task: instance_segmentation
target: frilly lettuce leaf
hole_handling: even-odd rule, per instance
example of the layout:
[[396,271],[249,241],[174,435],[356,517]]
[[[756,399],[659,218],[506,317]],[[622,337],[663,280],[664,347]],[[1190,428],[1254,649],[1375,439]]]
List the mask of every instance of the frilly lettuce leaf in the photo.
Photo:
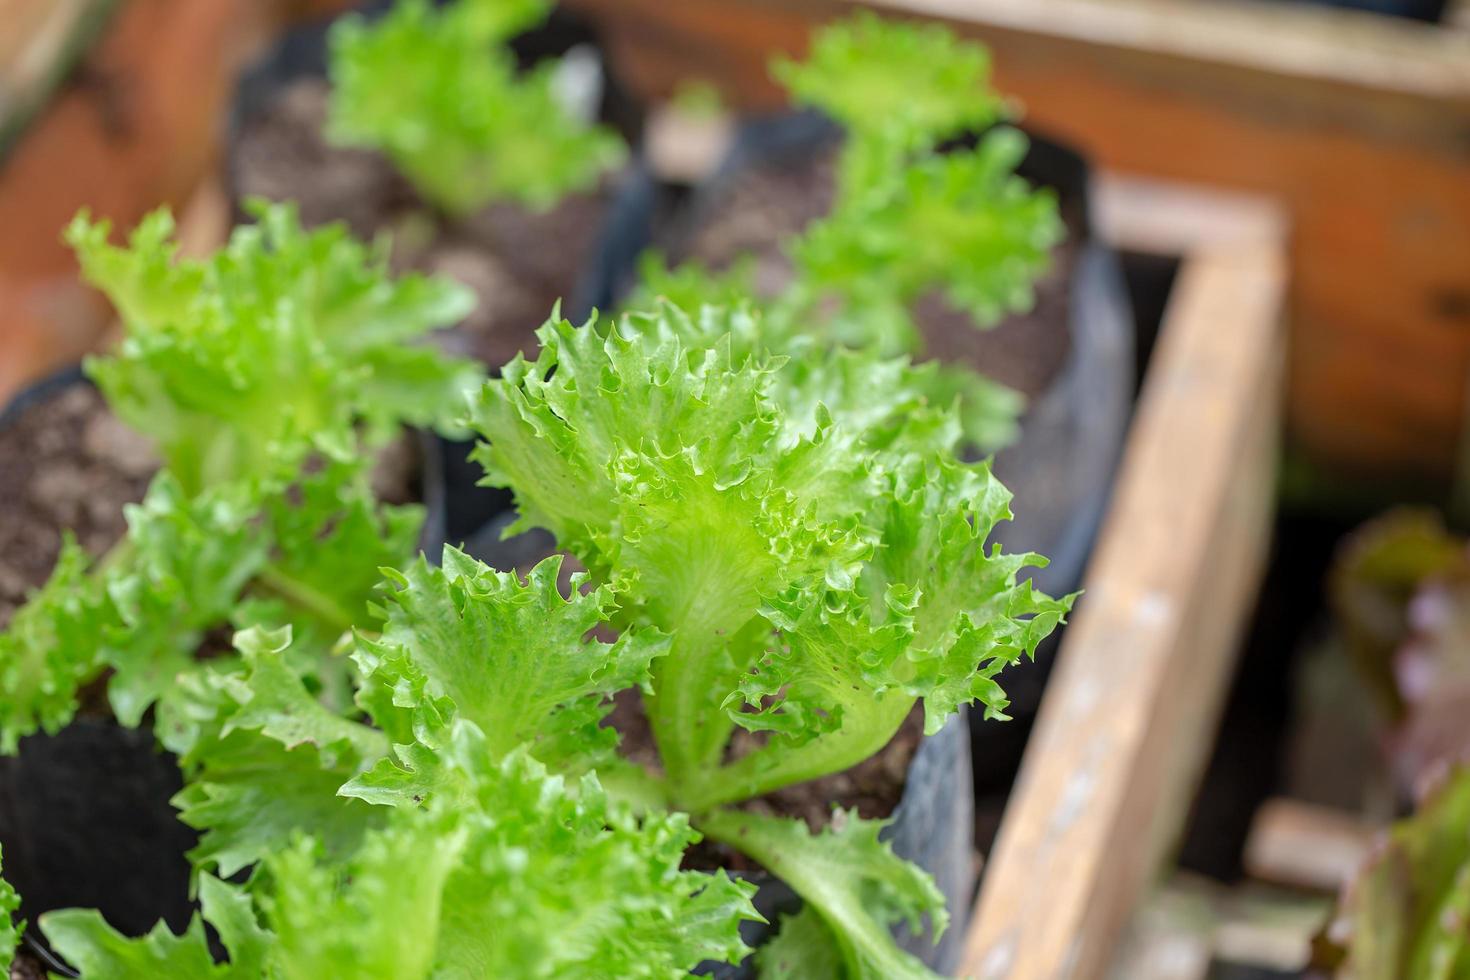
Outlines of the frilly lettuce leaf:
[[[794,964],[818,968],[832,961],[823,945],[834,942],[846,969],[833,975],[855,980],[932,980],[936,975],[894,943],[889,930],[902,922],[912,934],[921,934],[928,927],[935,942],[948,926],[949,917],[942,894],[927,873],[896,856],[880,836],[887,821],[861,820],[855,811],[837,811],[829,828],[813,835],[803,821],[722,809],[702,816],[697,824],[706,834],[747,854],[790,885],[806,901],[808,909],[783,924],[781,940],[757,958],[763,969],[771,969],[775,976],[822,977],[822,973],[796,973]],[[819,930],[809,911],[814,910],[828,931]]]
[[127,336],[114,353],[86,363],[115,413],[156,442],[168,467],[190,495],[214,484],[292,474],[309,451],[332,442],[349,443],[359,421],[379,437],[404,424],[447,426],[483,372],[479,367],[404,343],[461,319],[472,308],[472,293],[455,283],[412,275],[388,279],[385,248],[369,248],[354,240],[341,225],[304,232],[291,205],[253,204],[258,223],[237,228],[226,246],[204,260],[178,257],[171,218],[165,209],[145,217],[125,248],[108,244],[110,225],[79,214],[66,233],[87,279],[109,296],[120,311]]
[[1019,131],[1002,127],[984,136],[974,150],[924,157],[895,174],[885,191],[842,201],[831,215],[813,224],[791,247],[802,287],[841,301],[840,318],[854,335],[851,346],[877,345],[886,355],[914,351],[917,333],[908,310],[912,303],[929,290],[942,290],[947,300],[981,326],[995,323],[1005,314],[1029,309],[1034,301],[1033,280],[1048,266],[1050,251],[1065,232],[1051,191],[1033,189],[1013,171],[1026,153],[1027,141]]
[[560,587],[561,555],[544,559],[522,579],[516,572],[498,572],[451,547],[446,547],[441,568],[421,560],[402,572],[388,572],[393,586],[385,592],[385,621],[377,638],[360,635],[354,656],[364,677],[360,701],[399,747],[396,759],[385,759],[369,773],[349,783],[344,792],[378,803],[416,801],[431,795],[444,776],[436,753],[455,718],[473,722],[484,734],[485,749],[496,759],[521,746],[558,772],[577,772],[613,762],[617,731],[600,725],[614,692],[648,684],[651,663],[668,651],[668,639],[648,629],[625,633],[609,644],[588,634],[606,622],[617,604],[613,589],[604,586],[585,592],[586,574],[571,575],[565,598]]
[[212,866],[225,878],[285,847],[296,834],[311,833],[328,853],[339,856],[351,853],[366,831],[382,822],[384,813],[364,803],[337,795],[338,787],[385,755],[389,746],[382,732],[329,711],[311,694],[285,657],[291,638],[289,626],[273,633],[254,628],[237,634],[234,642],[242,657],[242,670],[201,672],[186,679],[184,691],[170,700],[158,723],[166,745],[171,734],[193,728],[180,759],[188,783],[173,799],[183,821],[203,833],[199,844],[190,855],[197,869]]
[[816,34],[807,58],[799,62],[779,57],[772,65],[772,73],[797,103],[815,107],[843,124],[850,140],[843,159],[844,189],[858,194],[913,152],[928,149],[945,138],[981,130],[1006,114],[1006,104],[990,87],[990,57],[984,46],[959,40],[945,26],[886,21],[867,11],[826,26]]
[[99,637],[118,622],[101,584],[88,575],[91,562],[85,551],[67,534],[51,578],[15,614],[0,638],[0,753],[15,754],[20,738],[40,729],[53,734],[71,720],[76,708],[76,690],[100,669]]
[[[130,938],[117,933],[96,910],[70,909],[45,913],[40,918],[40,926],[52,946],[88,980],[154,980],[161,977],[179,980],[255,980],[268,975],[266,960],[272,937],[260,926],[248,895],[238,887],[204,875],[199,886],[202,914],[195,915],[182,935],[174,935],[162,921],[144,937]],[[228,954],[228,962],[216,963],[210,951],[204,924],[206,920],[215,928]]]
[[474,726],[461,725],[452,737],[453,755],[472,780],[475,806],[465,858],[446,888],[447,917],[436,977],[680,977],[704,959],[737,962],[750,951],[739,938],[739,922],[759,918],[749,901],[755,887],[724,875],[679,870],[685,848],[699,838],[684,815],[654,812],[640,818],[608,800],[593,775],[585,775],[574,787],[553,776],[521,750],[487,766],[488,754]]
[[330,70],[333,88],[329,134],[335,142],[381,150],[430,202],[451,213],[467,214],[500,199],[540,208],[551,207],[566,193],[592,186],[599,174],[622,159],[625,149],[615,133],[577,118],[559,99],[555,82],[556,62],[546,61],[523,73],[518,70],[513,53],[503,43],[510,34],[543,18],[547,3],[497,0],[459,0],[437,10],[424,0],[403,0],[385,16],[371,23],[359,17],[342,18],[331,31]]
[[[882,748],[918,696],[928,696],[931,731],[962,704],[979,698],[997,712],[1005,703],[992,675],[1026,652],[1059,622],[1069,603],[1040,596],[1016,581],[1019,570],[1042,559],[985,552],[984,543],[996,521],[1008,517],[1008,495],[983,464],[959,464],[949,455],[959,433],[951,412],[925,404],[904,367],[864,362],[851,353],[816,351],[791,364],[762,350],[760,329],[749,311],[703,310],[690,317],[666,303],[657,312],[605,328],[553,321],[539,331],[544,346],[534,364],[519,358],[482,391],[472,423],[489,440],[476,451],[491,484],[512,486],[525,524],[546,526],[594,571],[626,589],[620,623],[652,625],[671,637],[670,654],[655,663],[649,713],[675,801],[694,811],[842,769]],[[778,735],[766,747],[722,768],[724,746],[735,723]]]
[[[842,317],[830,318],[813,296],[803,296],[800,289],[763,302],[750,298],[738,269],[713,274],[694,262],[669,270],[646,264],[638,299],[625,305],[622,328],[672,335],[688,346],[709,346],[728,333],[735,359],[784,357],[767,392],[793,419],[807,419],[814,426],[816,403],[820,402],[847,427],[879,427],[869,439],[902,429],[927,430],[927,440],[933,449],[959,452],[972,446],[991,451],[1014,440],[1023,400],[1019,394],[965,367],[930,361],[918,364],[886,352],[885,344],[871,344],[869,335],[846,336]],[[636,311],[662,308],[668,312],[654,316]],[[850,418],[852,411],[862,412],[863,418]]]

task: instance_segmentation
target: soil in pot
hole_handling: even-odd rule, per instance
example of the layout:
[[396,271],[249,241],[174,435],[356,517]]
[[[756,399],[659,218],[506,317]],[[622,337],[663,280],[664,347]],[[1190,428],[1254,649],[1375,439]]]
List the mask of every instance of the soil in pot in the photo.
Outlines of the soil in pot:
[[382,154],[332,146],[324,137],[330,91],[327,80],[309,76],[286,83],[275,98],[242,123],[231,155],[237,199],[253,197],[297,201],[306,227],[340,219],[363,239],[388,231],[393,237],[393,267],[447,275],[474,289],[479,306],[463,324],[436,336],[447,349],[497,367],[521,351],[535,354],[534,333],[559,299],[568,318],[582,317],[582,276],[593,255],[621,174],[609,174],[592,190],[567,195],[554,208],[538,212],[510,203],[496,203],[465,219],[434,214]]
[[[688,229],[669,229],[660,237],[674,261],[694,260],[720,271],[744,255],[754,260],[757,289],[774,295],[792,279],[792,268],[781,244],[830,212],[836,194],[835,177],[840,141],[832,139],[818,145],[815,152],[775,154],[731,174],[693,216],[698,224]],[[1080,243],[1085,237],[1086,221],[1081,200],[1064,196],[1058,201],[1066,229],[1066,238],[1053,249],[1050,269],[1036,282],[1036,303],[1029,312],[1010,316],[989,330],[976,330],[968,314],[953,307],[937,291],[920,299],[913,312],[924,339],[926,357],[966,364],[1031,398],[1046,390],[1062,368],[1070,348],[1071,286]]]
[[0,628],[4,628],[30,592],[47,582],[59,554],[63,529],[71,529],[80,545],[94,555],[102,555],[125,533],[124,505],[141,500],[159,463],[148,442],[113,416],[94,385],[78,382],[40,400],[20,412],[11,425],[0,426],[0,458],[7,462],[0,470],[0,498],[6,501],[5,517],[0,522]]

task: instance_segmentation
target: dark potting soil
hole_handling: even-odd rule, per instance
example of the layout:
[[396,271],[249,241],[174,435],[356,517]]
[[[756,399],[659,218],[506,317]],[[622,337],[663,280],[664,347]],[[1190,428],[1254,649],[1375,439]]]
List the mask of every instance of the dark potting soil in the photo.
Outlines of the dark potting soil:
[[49,578],[59,554],[63,528],[70,528],[81,546],[96,556],[106,552],[126,531],[123,506],[141,499],[159,463],[147,440],[116,419],[93,386],[79,383],[30,407],[11,425],[0,431],[0,499],[5,500],[4,519],[0,521],[0,627],[4,627],[32,589],[39,588]]
[[[774,295],[790,280],[792,269],[781,243],[831,211],[835,196],[835,168],[838,144],[832,143],[815,154],[798,157],[787,156],[761,162],[733,176],[702,214],[686,240],[665,243],[675,261],[694,259],[720,270],[744,255],[754,259],[757,290]],[[1007,317],[991,329],[977,330],[968,314],[953,307],[938,290],[919,299],[912,312],[925,340],[925,357],[966,364],[1030,397],[1044,391],[1063,365],[1070,348],[1070,285],[1085,222],[1077,200],[1062,199],[1059,203],[1067,237],[1053,250],[1050,268],[1036,283],[1036,305],[1028,312]]]
[[26,949],[22,949],[17,951],[9,972],[9,980],[46,980],[47,976],[46,969],[40,959]]
[[534,354],[533,331],[546,320],[557,300],[570,301],[612,201],[617,175],[610,175],[592,191],[570,194],[550,210],[538,212],[513,204],[495,204],[463,220],[434,215],[385,157],[375,152],[331,146],[324,137],[330,87],[325,80],[313,78],[292,82],[272,105],[244,125],[238,137],[234,158],[236,191],[241,196],[296,201],[307,227],[340,219],[364,240],[387,231],[393,237],[392,264],[398,272],[411,269],[450,276],[474,290],[479,306],[462,324],[439,335],[444,348],[498,367],[522,349]]
[[[894,812],[904,792],[908,770],[923,734],[923,706],[915,706],[894,737],[879,753],[848,770],[782,789],[742,803],[737,808],[757,813],[803,819],[814,832],[830,824],[834,806],[847,810],[855,807],[863,818],[886,818]],[[605,723],[620,730],[623,754],[640,765],[656,768],[659,757],[638,691],[620,691]],[[706,839],[690,849],[684,861],[687,867],[709,870],[724,868],[734,871],[757,871],[760,867],[734,849]],[[736,759],[757,747],[761,737],[737,729],[728,754]]]

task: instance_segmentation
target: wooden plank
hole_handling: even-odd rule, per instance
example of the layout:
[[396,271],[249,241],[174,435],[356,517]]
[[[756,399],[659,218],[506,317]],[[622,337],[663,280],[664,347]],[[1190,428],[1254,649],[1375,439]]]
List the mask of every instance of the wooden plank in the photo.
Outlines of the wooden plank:
[[14,139],[102,28],[117,0],[0,0],[0,159]]
[[[1109,169],[1183,181],[1212,183],[1282,200],[1293,226],[1288,411],[1292,438],[1310,461],[1344,472],[1445,480],[1459,448],[1470,363],[1470,61],[1470,34],[1348,12],[1274,4],[1184,2],[1179,0],[875,0],[871,5],[892,13],[939,16],[993,48],[997,85],[1024,103],[1031,124],[1079,145]],[[685,77],[713,81],[736,106],[769,109],[784,99],[764,70],[772,51],[802,51],[812,26],[855,5],[833,0],[567,0],[601,19],[617,68],[640,93],[666,96]]]
[[1276,468],[1285,258],[1279,242],[1219,248],[1188,257],[1181,270],[1133,427],[1110,511],[1048,690],[983,883],[961,972],[981,979],[1101,977],[1122,928],[1182,819],[1206,754],[1244,620],[1258,584],[1266,547]]
[[1245,848],[1244,863],[1247,873],[1256,879],[1333,895],[1360,870],[1380,830],[1351,813],[1287,798],[1274,798],[1263,803],[1255,814]]

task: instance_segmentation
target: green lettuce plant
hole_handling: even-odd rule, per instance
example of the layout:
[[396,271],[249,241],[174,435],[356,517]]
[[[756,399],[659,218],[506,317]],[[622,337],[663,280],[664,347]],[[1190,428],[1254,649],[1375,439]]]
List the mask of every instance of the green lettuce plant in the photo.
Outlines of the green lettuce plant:
[[542,0],[460,0],[436,10],[425,0],[400,0],[389,14],[371,23],[358,16],[344,18],[332,31],[330,57],[332,92],[329,138],[341,144],[381,150],[430,203],[454,216],[471,213],[494,201],[511,201],[538,209],[548,208],[569,192],[590,187],[602,172],[622,160],[625,150],[619,138],[609,130],[583,121],[563,105],[556,88],[557,61],[547,60],[522,73],[506,43],[510,37],[544,19],[550,5]]
[[[879,904],[853,896],[894,888],[896,859],[883,848],[843,851],[854,864],[844,886],[829,875],[786,873],[843,836],[812,838],[730,806],[789,785],[843,770],[877,753],[921,700],[927,732],[936,732],[959,707],[977,700],[998,716],[1007,704],[995,674],[1027,653],[1061,620],[1071,602],[1037,594],[1018,572],[1045,559],[985,548],[993,524],[1009,516],[1008,496],[984,463],[966,464],[954,456],[961,432],[953,409],[927,404],[910,366],[811,343],[800,360],[766,350],[764,330],[750,311],[706,307],[693,316],[667,306],[608,327],[548,323],[536,362],[518,358],[484,389],[472,413],[488,484],[513,488],[524,526],[542,526],[620,597],[612,623],[627,634],[651,629],[668,638],[668,651],[651,662],[644,702],[659,749],[662,772],[632,789],[644,802],[690,812],[697,827],[781,871],[832,929],[849,976],[899,976],[920,968],[892,945],[886,930],[896,917],[939,916],[932,888],[913,888]],[[736,759],[728,748],[737,727],[761,734],[763,745]],[[854,838],[876,831],[851,817]]]
[[[842,126],[833,210],[783,245],[792,265],[792,279],[776,296],[765,298],[766,323],[795,325],[834,344],[887,356],[922,356],[926,345],[911,311],[918,300],[935,292],[982,329],[1034,304],[1033,284],[1064,232],[1052,191],[1034,189],[1014,172],[1028,148],[1024,135],[1002,123],[1013,111],[989,86],[989,59],[984,47],[960,41],[942,26],[893,23],[864,12],[819,31],[806,61],[776,60],[772,71],[797,103],[818,109]],[[929,375],[927,393],[935,403],[958,400],[967,442],[982,449],[995,449],[1015,438],[1022,397],[967,367],[948,364]],[[643,283],[627,306],[642,309],[660,295],[684,303],[692,295],[711,303],[731,294],[755,295],[749,266],[713,273],[693,263],[669,273],[653,258],[642,265]]]
[[0,643],[0,751],[14,752],[21,737],[39,729],[54,732],[71,719],[80,687],[106,674],[109,701],[120,722],[136,726],[156,700],[171,692],[208,633],[217,626],[295,625],[303,665],[312,652],[314,681],[344,700],[341,659],[328,656],[337,639],[363,618],[379,565],[406,562],[417,539],[420,508],[379,506],[368,486],[373,449],[405,424],[437,424],[447,429],[481,370],[410,341],[463,315],[471,301],[465,289],[418,275],[389,280],[383,250],[368,250],[335,226],[306,234],[289,206],[257,207],[258,224],[237,229],[227,246],[204,260],[178,257],[168,212],[157,212],[139,225],[126,249],[108,244],[108,226],[80,216],[67,232],[86,276],[114,301],[127,335],[113,354],[86,362],[113,411],[155,442],[164,464],[141,503],[127,509],[128,534],[106,557],[95,561],[68,539],[51,578],[14,616]]

